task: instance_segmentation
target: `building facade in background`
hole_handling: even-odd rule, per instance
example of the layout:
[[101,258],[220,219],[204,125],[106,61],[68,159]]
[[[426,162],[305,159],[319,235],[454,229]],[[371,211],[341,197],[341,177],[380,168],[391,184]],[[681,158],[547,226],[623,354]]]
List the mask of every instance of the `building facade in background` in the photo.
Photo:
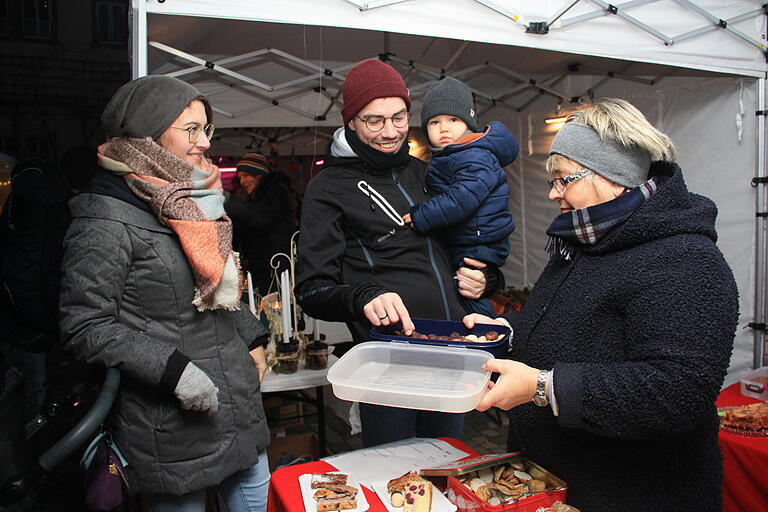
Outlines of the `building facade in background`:
[[130,79],[130,59],[128,47],[128,0],[0,0],[0,129],[0,151],[19,160],[31,156],[39,156],[51,161],[58,159],[65,150],[76,145],[102,143],[104,138],[99,121],[100,114],[110,97],[121,84]]

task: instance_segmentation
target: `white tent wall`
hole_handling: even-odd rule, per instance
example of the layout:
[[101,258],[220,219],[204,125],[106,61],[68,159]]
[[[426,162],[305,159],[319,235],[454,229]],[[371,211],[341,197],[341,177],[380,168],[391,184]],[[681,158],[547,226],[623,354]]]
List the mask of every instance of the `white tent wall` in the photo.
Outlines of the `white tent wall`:
[[[622,97],[636,105],[652,123],[671,137],[678,151],[678,160],[690,191],[710,197],[719,209],[716,227],[719,235],[718,245],[733,270],[739,290],[740,317],[727,383],[731,383],[752,366],[753,342],[752,329],[741,329],[753,320],[755,277],[754,272],[755,246],[754,191],[750,183],[756,168],[757,143],[756,124],[757,80],[748,78],[666,79],[654,87],[618,81],[599,89],[598,97]],[[517,161],[507,168],[511,190],[510,208],[516,220],[517,228],[510,238],[511,253],[504,270],[508,285],[518,287],[532,287],[547,261],[545,231],[552,219],[559,213],[556,205],[547,199],[546,172],[543,165],[553,136],[558,129],[543,122],[553,114],[552,109],[523,115],[512,115],[503,119],[520,139],[521,153]],[[581,91],[589,87],[589,77],[582,77],[569,86]],[[740,141],[736,119],[742,115],[743,132]],[[541,100],[543,106],[554,101]]]

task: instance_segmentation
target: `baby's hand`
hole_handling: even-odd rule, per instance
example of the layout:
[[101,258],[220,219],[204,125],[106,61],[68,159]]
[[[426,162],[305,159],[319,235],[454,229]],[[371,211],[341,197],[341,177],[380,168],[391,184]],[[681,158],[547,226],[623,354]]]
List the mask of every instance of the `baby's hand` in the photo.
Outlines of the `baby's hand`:
[[403,220],[411,229],[415,229],[412,220],[410,213],[407,213],[402,216]]

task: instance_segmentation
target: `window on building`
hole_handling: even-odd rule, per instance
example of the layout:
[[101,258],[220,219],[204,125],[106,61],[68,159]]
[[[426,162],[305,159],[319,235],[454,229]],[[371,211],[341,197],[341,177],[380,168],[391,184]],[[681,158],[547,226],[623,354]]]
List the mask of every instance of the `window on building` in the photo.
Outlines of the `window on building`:
[[9,19],[8,4],[8,0],[0,0],[0,37],[7,37],[9,34]]
[[53,0],[23,0],[23,31],[24,37],[32,39],[51,39],[53,36]]
[[110,1],[97,1],[94,5],[94,30],[95,40],[99,42],[107,42],[122,43],[128,40],[128,20],[126,6],[124,2]]

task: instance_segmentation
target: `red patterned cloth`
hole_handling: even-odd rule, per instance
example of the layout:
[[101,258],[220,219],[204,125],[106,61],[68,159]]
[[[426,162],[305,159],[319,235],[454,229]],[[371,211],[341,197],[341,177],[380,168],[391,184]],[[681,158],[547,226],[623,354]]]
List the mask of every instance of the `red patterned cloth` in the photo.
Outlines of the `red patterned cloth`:
[[[723,457],[724,472],[723,495],[723,512],[751,512],[768,510],[768,437],[750,437],[721,431],[719,435],[719,441]],[[741,395],[738,382],[721,391],[716,404],[720,407],[751,404],[760,401],[755,399]]]

